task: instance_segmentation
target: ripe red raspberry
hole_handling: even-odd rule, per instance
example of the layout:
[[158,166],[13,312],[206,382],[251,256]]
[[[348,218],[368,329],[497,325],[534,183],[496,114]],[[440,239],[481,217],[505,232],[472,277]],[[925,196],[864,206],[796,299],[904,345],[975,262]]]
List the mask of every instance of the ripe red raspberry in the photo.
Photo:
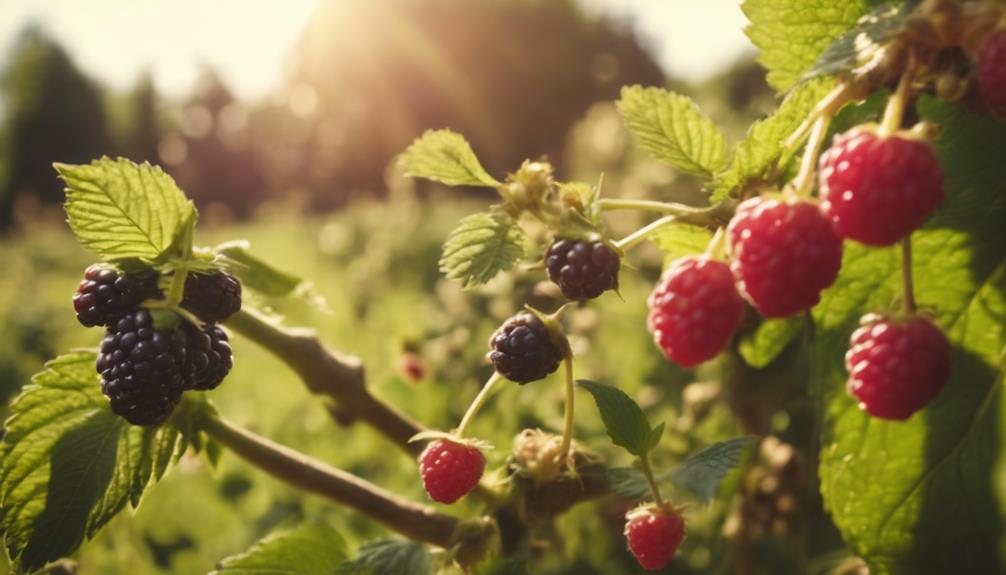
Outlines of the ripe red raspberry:
[[184,294],[181,306],[192,312],[204,322],[222,322],[241,309],[241,301],[242,289],[240,281],[234,276],[225,272],[217,272],[209,274],[192,273],[186,278]]
[[563,358],[563,352],[552,342],[548,329],[540,319],[530,312],[523,310],[503,323],[493,334],[490,339],[490,350],[488,357],[496,371],[510,380],[522,384],[542,379],[556,370]]
[[126,314],[136,311],[143,300],[158,296],[157,273],[147,272],[126,274],[104,264],[95,264],[86,269],[84,276],[73,297],[73,305],[79,322],[87,328],[102,325],[113,325]]
[[684,258],[674,263],[665,273],[650,296],[648,324],[657,345],[669,359],[685,367],[691,367],[713,358],[726,346],[741,322],[744,312],[744,302],[738,292],[728,264],[704,256]]
[[990,111],[1001,119],[1006,120],[1006,30],[999,30],[991,33],[985,41],[979,56],[978,73],[982,95]]
[[943,173],[931,144],[927,141],[895,135],[883,137],[867,129],[855,128],[836,137],[832,146],[820,158],[819,183],[822,210],[831,221],[839,236],[873,246],[892,245],[919,227],[944,199]]
[[861,325],[851,336],[850,347],[845,358],[846,368],[849,374],[847,388],[850,394],[859,400],[859,407],[874,416],[885,419],[904,420],[936,399],[949,379],[951,368],[951,350],[949,342],[941,330],[928,319],[919,316],[897,319],[871,314],[862,318]]
[[660,570],[669,563],[684,538],[684,521],[680,514],[668,506],[660,507],[651,505],[632,510],[626,516],[626,523],[624,532],[630,551],[645,570]]
[[813,307],[820,300],[820,292],[835,281],[841,264],[842,244],[831,225],[815,204],[795,199],[774,199],[755,197],[741,203],[728,227],[728,236],[733,258],[731,269],[738,281],[740,291],[764,317],[786,317]]
[[475,446],[446,439],[440,439],[431,443],[419,457],[420,469],[426,491],[433,500],[442,503],[453,503],[471,491],[478,483],[484,471],[485,459],[481,451]]
[[571,300],[584,300],[596,298],[606,290],[617,289],[620,259],[617,253],[602,241],[594,241],[563,239],[558,239],[551,244],[546,255],[546,266],[550,280],[557,284],[565,297]]

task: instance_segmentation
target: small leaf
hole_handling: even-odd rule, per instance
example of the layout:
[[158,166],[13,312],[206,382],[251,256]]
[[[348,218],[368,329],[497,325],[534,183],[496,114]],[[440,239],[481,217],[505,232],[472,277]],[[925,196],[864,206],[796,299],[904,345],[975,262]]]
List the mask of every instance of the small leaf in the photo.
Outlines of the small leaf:
[[904,30],[908,15],[914,9],[916,2],[892,3],[880,5],[861,17],[855,26],[833,41],[821,54],[814,66],[804,75],[804,79],[822,75],[832,75],[854,69],[882,59],[883,46],[895,35]]
[[611,468],[606,470],[605,475],[608,482],[612,490],[619,495],[631,499],[641,499],[648,496],[651,492],[650,487],[645,476],[642,471],[634,468]]
[[523,232],[514,219],[504,212],[494,211],[489,213],[478,213],[464,218],[459,225],[450,235],[444,245],[439,265],[442,272],[450,279],[459,279],[464,287],[475,286],[487,283],[500,271],[510,269],[523,256],[524,236]]
[[752,436],[742,436],[714,444],[692,456],[672,472],[670,479],[676,486],[691,492],[707,502],[713,499],[720,484],[730,471],[742,463],[749,447],[758,439]]
[[662,438],[665,428],[665,424],[666,423],[662,422],[652,429],[650,436],[650,443],[649,450],[653,450],[658,446],[660,441]]
[[195,208],[171,178],[160,169],[147,163],[137,164],[125,159],[112,160],[106,157],[86,165],[53,164],[67,186],[65,207],[70,225],[81,245],[106,260],[139,259],[152,262],[165,254],[183,232],[187,221],[194,220]]
[[347,548],[344,539],[332,528],[322,523],[308,523],[291,530],[271,534],[260,540],[245,552],[223,559],[210,575],[330,575],[336,573],[347,557]]
[[788,318],[763,320],[753,332],[744,336],[740,342],[738,350],[741,355],[750,366],[759,369],[766,367],[782,353],[790,342],[800,333],[803,325],[803,318],[798,316]]
[[726,158],[726,147],[722,133],[708,117],[702,113],[690,98],[658,88],[646,88],[638,86],[624,87],[617,105],[627,127],[639,140],[641,146],[655,158],[666,161],[683,171],[699,175],[711,176],[723,168]]
[[231,266],[231,270],[241,281],[243,286],[251,289],[269,297],[284,297],[290,295],[306,286],[306,282],[300,278],[281,271],[253,255],[249,250],[250,244],[245,241],[233,241],[221,245],[216,248],[216,252],[239,265]]
[[463,136],[449,130],[431,130],[424,133],[420,138],[413,142],[400,158],[400,162],[407,176],[429,179],[453,186],[466,185],[495,187],[501,185],[481,165],[468,143]]
[[387,538],[369,542],[361,546],[355,559],[343,563],[340,567],[338,573],[366,575],[429,575],[432,571],[432,564],[429,552],[425,546],[419,543],[396,538]]
[[661,227],[649,237],[662,251],[666,252],[665,264],[682,257],[703,254],[712,238],[712,232],[705,228],[690,224],[677,223]]
[[650,452],[653,432],[641,408],[626,394],[617,388],[587,380],[578,380],[576,383],[591,393],[598,408],[607,431],[614,444],[624,448],[634,455],[641,456]]

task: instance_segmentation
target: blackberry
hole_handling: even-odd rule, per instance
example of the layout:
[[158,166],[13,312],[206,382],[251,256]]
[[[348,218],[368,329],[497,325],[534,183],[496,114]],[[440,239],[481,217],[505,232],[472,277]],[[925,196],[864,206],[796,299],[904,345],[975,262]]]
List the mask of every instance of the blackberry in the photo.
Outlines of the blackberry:
[[158,296],[157,273],[147,272],[126,274],[104,264],[95,264],[85,270],[84,276],[73,297],[73,305],[79,322],[86,327],[92,327],[113,324],[126,314],[136,310],[143,300]]
[[181,398],[183,390],[181,367],[185,362],[185,337],[181,329],[170,331],[156,329],[149,310],[142,309],[122,317],[114,327],[109,327],[101,346],[101,352],[96,363],[96,369],[101,375],[101,390],[110,400],[112,411],[135,425],[157,425],[165,421]]
[[233,357],[226,333],[216,324],[208,324],[203,330],[187,322],[180,328],[184,336],[185,358],[181,368],[185,389],[204,391],[215,389],[229,372],[233,365]]
[[489,342],[491,350],[487,356],[494,366],[495,370],[512,381],[522,384],[541,379],[555,371],[563,357],[562,351],[552,340],[547,328],[541,320],[530,312],[522,311],[507,320],[494,332]]
[[565,297],[571,300],[583,300],[596,298],[606,290],[617,289],[620,259],[617,253],[602,241],[594,241],[563,239],[556,239],[546,253],[546,266],[550,280],[557,284]]
[[205,322],[222,322],[241,309],[241,282],[234,276],[225,272],[215,272],[210,274],[192,273],[186,279],[182,307],[192,312]]

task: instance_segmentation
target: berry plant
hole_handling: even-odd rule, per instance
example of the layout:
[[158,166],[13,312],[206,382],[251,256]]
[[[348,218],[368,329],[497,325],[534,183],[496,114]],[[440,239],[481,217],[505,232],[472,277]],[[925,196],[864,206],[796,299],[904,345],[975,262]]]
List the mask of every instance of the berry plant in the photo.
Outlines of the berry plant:
[[[105,329],[99,348],[72,351],[49,362],[15,400],[0,446],[0,533],[14,568],[27,574],[71,554],[127,506],[132,507],[189,451],[214,461],[226,450],[296,488],[327,498],[404,537],[367,541],[353,554],[337,531],[317,523],[269,536],[245,552],[221,560],[214,573],[588,573],[579,558],[563,555],[556,525],[571,517],[589,527],[605,521],[578,514],[586,501],[609,499],[620,551],[645,571],[751,573],[742,557],[765,531],[779,537],[801,530],[795,509],[817,505],[827,513],[855,565],[876,574],[1000,573],[1006,564],[1004,444],[1006,339],[1006,6],[996,2],[933,0],[875,5],[857,0],[747,0],[743,6],[770,83],[784,96],[777,111],[754,124],[729,153],[725,135],[688,97],[659,88],[625,87],[616,108],[641,149],[702,185],[707,199],[701,206],[622,196],[602,182],[564,181],[547,161],[527,161],[501,180],[487,172],[464,137],[447,129],[425,132],[399,158],[403,174],[452,186],[487,187],[498,193],[498,204],[463,219],[444,244],[439,269],[466,288],[493,285],[508,274],[536,274],[552,285],[530,293],[522,309],[501,323],[482,350],[489,375],[454,428],[430,429],[367,390],[360,361],[326,347],[310,329],[288,327],[268,309],[269,300],[303,294],[302,283],[252,255],[244,241],[206,247],[195,244],[198,211],[167,174],[150,165],[103,158],[86,165],[54,165],[67,187],[66,214],[77,240],[101,261],[87,268],[71,303],[81,325]],[[235,364],[231,335],[247,339],[286,363],[338,418],[370,426],[416,463],[415,479],[429,498],[418,502],[267,439],[226,419],[209,399]],[[665,266],[646,301],[626,297],[622,309],[640,309],[638,325],[596,326],[601,335],[622,329],[649,330],[655,352],[681,372],[727,381],[726,389],[691,384],[682,396],[676,419],[650,424],[662,398],[633,397],[617,382],[599,383],[576,372],[605,379],[605,365],[594,365],[571,316],[602,298],[621,299],[619,274],[641,274],[632,260],[649,243],[665,252]],[[476,435],[475,419],[493,422],[493,397],[519,387],[539,401],[561,400],[562,417],[514,429],[511,451]],[[737,422],[735,437],[702,446],[692,436],[713,409],[726,409]],[[778,422],[802,418],[814,434],[800,450],[775,435]],[[400,366],[409,381],[422,381],[430,367],[409,347]],[[723,557],[682,558],[693,536]],[[626,213],[650,219],[620,238],[614,235]],[[825,572],[832,568],[812,565],[796,551],[792,572]],[[583,421],[597,415],[607,440]]]

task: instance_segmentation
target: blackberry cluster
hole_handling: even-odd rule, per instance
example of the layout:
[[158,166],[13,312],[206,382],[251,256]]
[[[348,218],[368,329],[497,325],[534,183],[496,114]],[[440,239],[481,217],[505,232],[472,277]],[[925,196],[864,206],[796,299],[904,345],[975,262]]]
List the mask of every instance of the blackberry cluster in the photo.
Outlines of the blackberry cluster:
[[497,372],[515,382],[522,384],[541,379],[556,371],[563,356],[562,351],[553,343],[547,328],[541,320],[530,312],[523,311],[510,318],[497,329],[490,339],[490,350],[488,357]]
[[73,297],[73,305],[79,322],[86,327],[92,327],[115,324],[121,317],[134,310],[146,299],[157,297],[159,293],[157,285],[157,273],[145,272],[130,274],[122,273],[111,267],[99,263],[86,268],[84,276]]
[[549,278],[560,287],[561,292],[567,299],[579,301],[596,298],[604,291],[618,288],[618,274],[620,267],[620,259],[617,253],[602,241],[594,241],[563,239],[557,239],[548,249],[545,260]]

